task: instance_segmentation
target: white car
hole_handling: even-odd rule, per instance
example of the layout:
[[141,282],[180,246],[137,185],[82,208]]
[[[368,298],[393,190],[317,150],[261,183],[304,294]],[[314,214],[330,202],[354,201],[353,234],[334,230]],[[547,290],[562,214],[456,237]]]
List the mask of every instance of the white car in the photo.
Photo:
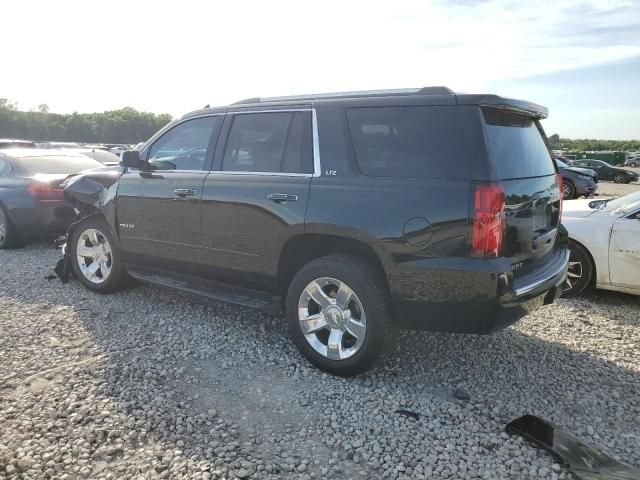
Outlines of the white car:
[[571,254],[568,275],[568,287],[563,296],[577,295],[591,284],[598,288],[640,295],[640,191],[616,199],[606,200],[573,200],[564,202],[562,218],[562,223],[569,231]]

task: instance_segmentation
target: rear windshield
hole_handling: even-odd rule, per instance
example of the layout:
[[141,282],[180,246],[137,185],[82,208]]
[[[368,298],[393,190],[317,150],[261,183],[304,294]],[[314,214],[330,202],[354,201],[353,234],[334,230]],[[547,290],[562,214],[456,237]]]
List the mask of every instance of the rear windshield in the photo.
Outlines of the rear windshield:
[[477,109],[472,107],[430,106],[404,106],[400,107],[373,107],[351,108],[347,110],[348,123],[359,167],[364,175],[387,177],[416,177],[440,179],[458,179],[467,178],[469,161],[477,155],[477,150],[482,143],[482,135]]
[[89,157],[51,156],[44,156],[42,157],[24,157],[14,161],[14,165],[21,173],[29,175],[32,174],[65,174],[78,173],[84,170],[96,168],[105,166],[103,164]]
[[489,143],[489,150],[501,179],[510,179],[545,176],[555,174],[555,170],[552,158],[542,135],[542,129],[534,119],[528,117],[490,108],[484,108],[483,112],[487,127],[487,132]]

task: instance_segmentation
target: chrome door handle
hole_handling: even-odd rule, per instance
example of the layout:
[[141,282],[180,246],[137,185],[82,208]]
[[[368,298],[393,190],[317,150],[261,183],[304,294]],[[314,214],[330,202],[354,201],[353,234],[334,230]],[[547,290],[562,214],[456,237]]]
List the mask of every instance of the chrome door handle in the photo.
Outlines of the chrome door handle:
[[298,196],[293,194],[281,193],[271,193],[267,195],[268,199],[273,201],[276,203],[285,203],[291,201],[296,201],[298,200]]
[[185,198],[195,196],[198,192],[194,189],[179,188],[174,190],[174,194],[182,198]]

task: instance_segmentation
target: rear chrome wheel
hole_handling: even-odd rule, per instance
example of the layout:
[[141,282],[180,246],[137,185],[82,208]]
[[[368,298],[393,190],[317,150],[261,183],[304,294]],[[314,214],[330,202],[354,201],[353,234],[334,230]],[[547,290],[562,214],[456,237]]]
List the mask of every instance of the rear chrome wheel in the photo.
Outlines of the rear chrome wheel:
[[105,282],[109,277],[111,273],[113,265],[113,255],[112,248],[108,240],[104,234],[95,228],[88,228],[79,235],[75,251],[79,268],[83,276],[89,281],[95,284],[100,284]]
[[352,255],[342,254],[315,258],[300,268],[289,284],[285,307],[285,311],[289,332],[300,352],[314,365],[330,373],[343,376],[359,375],[372,367],[384,352],[388,352],[394,346],[393,335],[395,329],[392,324],[389,296],[383,273],[368,261]]
[[359,298],[345,282],[329,277],[322,277],[314,280],[305,287],[300,296],[298,303],[298,317],[301,329],[307,342],[318,353],[324,357],[333,360],[342,360],[350,358],[358,352],[364,343],[367,328],[364,308]]

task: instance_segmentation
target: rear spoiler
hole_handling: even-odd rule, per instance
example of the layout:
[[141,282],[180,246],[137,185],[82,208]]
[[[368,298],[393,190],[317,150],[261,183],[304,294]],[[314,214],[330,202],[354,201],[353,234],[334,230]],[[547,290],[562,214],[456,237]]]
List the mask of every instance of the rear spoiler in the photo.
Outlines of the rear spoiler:
[[470,94],[458,94],[457,97],[458,104],[469,105],[478,105],[482,107],[489,107],[503,109],[519,113],[539,119],[543,119],[548,117],[548,110],[546,107],[530,102],[522,100],[501,97],[496,95]]

